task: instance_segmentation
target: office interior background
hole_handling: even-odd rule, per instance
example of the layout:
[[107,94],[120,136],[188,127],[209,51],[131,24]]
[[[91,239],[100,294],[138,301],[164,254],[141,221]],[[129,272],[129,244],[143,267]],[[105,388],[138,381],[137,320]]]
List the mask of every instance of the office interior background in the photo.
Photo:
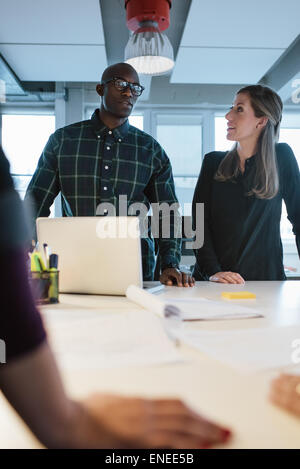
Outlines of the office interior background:
[[[285,104],[280,139],[291,146],[300,166],[300,0],[252,0],[251,4],[235,0],[173,0],[170,12],[170,26],[165,32],[174,48],[175,66],[169,75],[154,77],[139,77],[145,88],[130,117],[130,122],[155,137],[166,151],[172,163],[177,194],[185,215],[189,215],[193,193],[204,155],[212,150],[228,150],[232,144],[226,140],[226,121],[224,117],[238,89],[247,84],[263,83],[276,90]],[[124,60],[124,50],[130,34],[126,24],[126,13],[123,0],[27,0],[0,0],[0,98],[1,102],[0,139],[9,160],[16,187],[23,198],[39,157],[48,138],[55,129],[90,117],[100,101],[95,89],[103,71],[107,66]],[[281,228],[285,266],[293,268],[291,275],[300,275],[300,266],[293,233],[283,205]],[[60,200],[58,197],[51,210],[52,216],[60,216]],[[188,265],[193,259],[185,259]]]

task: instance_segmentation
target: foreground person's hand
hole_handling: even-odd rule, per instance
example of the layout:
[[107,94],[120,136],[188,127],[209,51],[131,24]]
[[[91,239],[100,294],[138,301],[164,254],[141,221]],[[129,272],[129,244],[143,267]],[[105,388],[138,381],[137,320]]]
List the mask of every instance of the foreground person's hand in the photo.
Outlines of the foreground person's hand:
[[188,407],[182,401],[175,399],[157,399],[157,400],[98,394],[90,397],[84,401],[84,405],[90,417],[94,422],[96,441],[101,442],[101,446],[105,448],[176,448],[180,449],[187,448],[207,448],[214,444],[226,442],[230,438],[231,432],[205,419]]
[[164,269],[159,279],[161,283],[166,285],[169,286],[176,285],[180,287],[193,287],[195,284],[195,279],[189,273],[183,272],[176,268],[171,267],[173,268],[168,268]]
[[300,417],[300,376],[291,375],[285,374],[281,374],[279,377],[272,381],[270,392],[270,400],[275,404],[283,408],[288,411],[293,413]]

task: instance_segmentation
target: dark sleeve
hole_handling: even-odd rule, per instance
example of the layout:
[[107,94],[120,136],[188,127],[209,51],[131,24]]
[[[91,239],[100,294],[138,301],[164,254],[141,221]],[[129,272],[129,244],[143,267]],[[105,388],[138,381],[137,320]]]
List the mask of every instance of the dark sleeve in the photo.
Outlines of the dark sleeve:
[[0,193],[3,194],[7,191],[13,189],[14,187],[12,178],[9,172],[9,163],[4,154],[1,145],[0,148]]
[[[164,151],[159,144],[155,141],[154,170],[151,179],[145,191],[145,193],[151,204],[155,203],[164,204],[166,208],[171,207],[170,218],[170,236],[164,237],[162,232],[158,239],[159,251],[161,262],[162,271],[164,266],[170,263],[179,264],[181,257],[181,217],[179,211],[179,204],[175,193],[175,189],[171,165],[169,159]],[[160,218],[160,223],[163,222],[163,210],[159,212]]]
[[9,164],[0,145],[0,246],[8,247],[9,246],[22,246],[28,241],[29,237],[26,220],[24,214],[22,203],[16,191],[15,191],[12,178],[9,172]]
[[296,239],[297,248],[299,257],[300,257],[300,176],[298,164],[294,154],[289,145],[285,144],[279,144],[279,149],[280,157],[279,161],[280,169],[280,182],[282,189],[282,195],[285,202],[289,221],[291,222]]
[[[211,186],[216,169],[217,169],[212,156],[206,155],[204,158],[197,184],[195,189],[192,206],[193,226],[193,230],[198,232],[203,229],[203,227],[196,224],[196,207],[199,202],[204,204],[204,242],[201,248],[194,250],[196,258],[195,276],[199,275],[199,279],[208,280],[210,276],[222,270],[215,252],[212,239],[210,224],[211,194]],[[201,236],[196,235],[200,240]]]
[[45,332],[40,315],[35,306],[30,289],[27,276],[25,257],[25,253],[23,249],[14,247],[0,250],[0,265],[1,269],[0,278],[0,294],[1,302],[0,325],[0,338],[4,341],[6,349],[6,361],[22,356],[38,347],[46,338]]
[[25,197],[25,201],[28,211],[31,215],[31,228],[33,233],[35,233],[35,220],[39,217],[48,217],[50,213],[50,208],[55,198],[58,194],[60,190],[57,159],[57,152],[59,145],[59,130],[57,132],[51,135],[38,162],[37,167],[28,186]]
[[3,356],[3,345],[6,352],[6,357],[0,356],[0,362],[7,361],[29,352],[42,343],[46,337],[41,318],[35,306],[29,286],[25,259],[24,244],[28,238],[21,202],[13,187],[12,181],[9,171],[9,166],[0,146],[0,300],[1,304],[0,315],[0,327],[1,351]]

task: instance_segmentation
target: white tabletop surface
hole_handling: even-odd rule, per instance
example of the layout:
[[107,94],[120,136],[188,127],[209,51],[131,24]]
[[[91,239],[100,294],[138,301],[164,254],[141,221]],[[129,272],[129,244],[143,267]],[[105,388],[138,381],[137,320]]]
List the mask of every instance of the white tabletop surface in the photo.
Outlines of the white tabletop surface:
[[[227,448],[300,448],[300,419],[295,417],[272,405],[267,399],[270,381],[278,373],[273,370],[249,374],[241,373],[219,361],[213,359],[201,352],[184,345],[180,344],[178,350],[186,360],[182,362],[167,365],[137,366],[97,370],[89,370],[75,364],[71,369],[62,369],[63,378],[68,391],[72,397],[79,398],[91,392],[99,391],[148,396],[175,396],[183,399],[200,412],[232,429],[235,435]],[[245,305],[263,314],[263,318],[221,321],[191,322],[188,326],[194,329],[221,330],[260,328],[272,325],[280,326],[300,325],[300,281],[293,281],[275,282],[247,282],[244,286],[236,285],[224,285],[207,282],[198,282],[195,288],[188,288],[167,287],[157,294],[160,298],[204,296],[211,299],[219,299],[222,291],[246,290],[256,294],[256,300],[233,300],[239,304]],[[42,315],[46,317],[47,327],[50,333],[60,319],[73,321],[75,314],[84,317],[84,310],[103,312],[137,311],[141,309],[123,297],[72,295],[60,295],[60,304],[53,306],[45,306],[41,308]],[[39,444],[0,395],[0,448],[39,448]],[[51,314],[55,308],[57,314]]]

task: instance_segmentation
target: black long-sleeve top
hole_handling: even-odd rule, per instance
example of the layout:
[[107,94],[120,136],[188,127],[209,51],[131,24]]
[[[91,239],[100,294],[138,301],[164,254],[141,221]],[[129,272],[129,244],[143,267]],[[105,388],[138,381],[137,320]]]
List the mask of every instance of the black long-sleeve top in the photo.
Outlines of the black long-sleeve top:
[[30,289],[28,278],[24,245],[28,240],[25,219],[20,199],[13,186],[13,182],[9,172],[9,165],[0,146],[0,303],[0,367],[11,360],[23,356],[32,351],[46,340],[46,335],[40,315],[36,308]]
[[214,177],[220,163],[225,156],[227,152],[211,152],[205,156],[193,198],[193,216],[195,220],[195,209],[196,203],[204,203],[204,242],[203,247],[195,251],[196,259],[194,275],[197,280],[207,280],[212,275],[220,271],[231,271],[239,273],[246,280],[282,280],[286,278],[284,273],[282,245],[280,235],[280,224],[282,204],[283,199],[286,205],[288,217],[293,227],[293,232],[296,236],[297,249],[300,257],[300,178],[298,165],[292,150],[286,143],[275,144],[279,177],[279,190],[276,196],[269,200],[245,195],[252,189],[257,155],[246,160],[245,171],[232,181],[220,182],[215,180]]

